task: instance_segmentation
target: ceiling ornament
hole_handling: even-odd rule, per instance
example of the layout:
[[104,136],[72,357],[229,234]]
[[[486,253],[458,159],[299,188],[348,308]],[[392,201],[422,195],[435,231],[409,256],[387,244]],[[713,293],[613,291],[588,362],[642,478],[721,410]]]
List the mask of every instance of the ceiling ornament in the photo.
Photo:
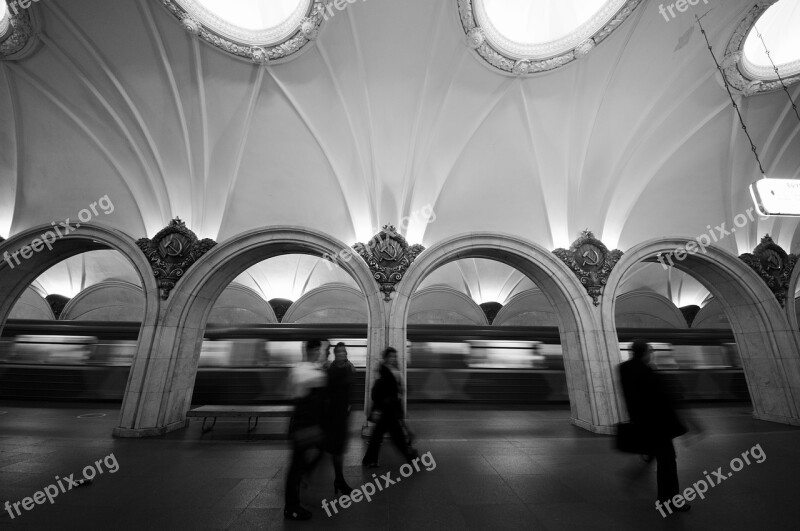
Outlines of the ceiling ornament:
[[724,74],[729,84],[744,96],[750,96],[782,89],[784,84],[790,86],[800,81],[800,72],[790,76],[783,77],[782,82],[778,79],[757,79],[747,72],[743,64],[744,58],[743,48],[748,35],[760,17],[776,0],[762,1],[754,5],[737,27],[728,43],[722,63]]
[[405,238],[397,232],[393,225],[384,225],[382,230],[371,239],[367,244],[357,243],[353,245],[353,249],[366,262],[373,274],[374,278],[380,286],[380,290],[384,295],[384,301],[389,301],[396,284],[402,280],[404,274],[410,265],[425,248],[421,245],[417,244],[409,246]]
[[217,244],[214,240],[208,239],[198,240],[196,234],[185,226],[185,222],[176,217],[152,239],[142,238],[136,241],[136,245],[142,250],[152,267],[161,292],[161,298],[166,300],[177,282],[196,261]]
[[19,60],[29,56],[39,47],[38,29],[39,25],[34,6],[30,6],[26,9],[19,9],[16,15],[13,10],[9,9],[9,17],[10,33],[0,41],[0,60]]
[[[482,0],[458,0],[458,8],[462,27],[466,35],[466,43],[484,61],[493,67],[507,74],[521,76],[546,72],[570,63],[585,56],[619,27],[643,1],[641,0],[628,0],[599,29],[566,51],[560,51],[556,46],[566,39],[534,46],[523,45],[506,38],[492,26],[485,15],[479,16],[477,9],[482,9],[482,5],[475,5]],[[593,18],[597,19],[607,17],[606,6]],[[591,27],[597,20],[592,20],[580,27]],[[546,56],[548,48],[556,52],[551,56]],[[483,26],[479,23],[479,19],[487,19]]]
[[752,253],[741,254],[739,258],[755,271],[764,281],[776,297],[781,306],[785,305],[788,289],[790,284],[791,276],[798,259],[796,255],[788,254],[767,234],[762,238],[761,242]]
[[552,252],[559,258],[572,270],[591,297],[595,306],[599,305],[599,298],[611,272],[623,254],[619,249],[611,251],[587,229],[582,231],[578,239],[567,249],[559,248]]
[[[221,32],[203,23],[196,17],[189,13],[180,5],[178,0],[159,0],[181,24],[187,32],[228,53],[260,65],[277,64],[290,60],[306,49],[318,36],[320,26],[323,20],[324,6],[322,2],[316,0],[310,4],[309,10],[301,20],[293,24],[288,30],[289,36],[282,39],[278,42],[272,42],[266,41],[260,44],[253,44],[227,37]],[[215,22],[219,22],[220,27],[225,28],[225,34],[236,33],[235,27],[215,17]],[[280,27],[282,34],[288,33],[286,28]]]

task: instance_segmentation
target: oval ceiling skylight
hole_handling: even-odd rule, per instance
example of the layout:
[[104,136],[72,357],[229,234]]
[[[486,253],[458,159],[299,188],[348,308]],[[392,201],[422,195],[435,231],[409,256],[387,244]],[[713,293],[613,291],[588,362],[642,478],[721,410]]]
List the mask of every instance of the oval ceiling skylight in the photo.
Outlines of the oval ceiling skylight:
[[269,45],[278,43],[294,33],[309,11],[312,0],[176,0],[194,20],[212,29],[221,35],[242,44],[257,45]]
[[566,52],[589,38],[611,19],[616,12],[625,4],[625,0],[474,0],[479,25],[486,30],[487,36],[505,51],[521,58],[546,58]]
[[9,21],[10,16],[6,2],[0,0],[0,40],[3,40],[7,35],[10,26]]
[[[781,77],[786,77],[800,73],[800,0],[781,0],[771,6],[756,22],[754,27],[749,33],[744,43],[742,64],[746,74],[755,79],[778,79],[764,45],[769,50],[772,61],[779,70]],[[759,32],[764,42],[759,37]]]
[[641,2],[641,0],[457,0],[463,28],[468,38],[467,42],[487,62],[500,70],[519,75],[545,71],[562,66],[586,54],[615,30]]
[[187,31],[224,52],[262,64],[285,61],[307,48],[309,43],[315,40],[324,17],[325,5],[315,0],[160,0],[163,4],[182,24]]

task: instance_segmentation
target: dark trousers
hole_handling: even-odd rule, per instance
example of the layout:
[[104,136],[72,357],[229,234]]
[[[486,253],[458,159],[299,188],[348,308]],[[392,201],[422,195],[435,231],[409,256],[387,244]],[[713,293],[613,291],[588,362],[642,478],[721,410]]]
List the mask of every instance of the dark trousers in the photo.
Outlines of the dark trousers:
[[676,458],[674,447],[671,439],[666,439],[659,442],[656,447],[654,455],[657,461],[657,479],[658,499],[663,502],[667,501],[679,493]]
[[295,445],[293,449],[291,462],[287,476],[285,492],[285,504],[286,508],[292,508],[300,505],[300,488],[303,475],[307,467],[307,463],[305,453],[305,449],[299,447]]
[[398,417],[394,415],[389,415],[384,413],[375,426],[372,433],[366,454],[364,458],[364,462],[369,463],[377,462],[382,441],[385,433],[389,433],[394,444],[400,453],[405,457],[409,457],[409,451],[404,430]]

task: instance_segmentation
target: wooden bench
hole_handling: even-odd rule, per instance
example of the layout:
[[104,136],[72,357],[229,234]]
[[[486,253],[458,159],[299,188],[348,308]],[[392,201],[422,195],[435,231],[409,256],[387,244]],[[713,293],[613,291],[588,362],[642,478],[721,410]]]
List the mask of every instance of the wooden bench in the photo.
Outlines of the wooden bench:
[[[256,406],[242,406],[208,405],[195,408],[187,412],[186,417],[203,417],[202,433],[206,433],[210,431],[214,428],[217,417],[233,417],[235,418],[248,417],[248,433],[257,428],[259,417],[290,417],[294,410],[294,406],[284,405]],[[212,424],[207,427],[206,422],[208,418],[213,418]],[[252,418],[256,419],[254,424],[252,424]]]

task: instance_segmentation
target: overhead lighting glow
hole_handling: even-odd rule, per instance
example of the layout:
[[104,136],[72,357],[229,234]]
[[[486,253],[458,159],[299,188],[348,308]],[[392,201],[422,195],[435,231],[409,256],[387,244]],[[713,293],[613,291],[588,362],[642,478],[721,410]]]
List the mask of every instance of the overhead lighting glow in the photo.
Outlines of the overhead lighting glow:
[[1,41],[6,35],[8,28],[9,30],[10,16],[7,5],[5,1],[0,1],[0,39]]
[[288,37],[297,30],[299,24],[309,11],[312,0],[176,0],[192,18],[222,35],[238,42],[256,45],[274,44]]
[[506,52],[520,57],[533,58],[551,57],[568,51],[592,36],[615,15],[627,0],[475,0],[476,14],[480,27],[485,30],[490,40]]
[[[742,64],[747,73],[756,79],[776,79],[772,61],[777,66],[782,77],[788,76],[800,73],[800,33],[797,29],[800,25],[800,0],[781,0],[769,7],[766,11],[758,20],[746,39],[743,49],[743,59]],[[762,35],[764,42],[759,38],[758,33]],[[766,49],[769,49],[770,56],[767,55]]]
[[800,216],[800,180],[764,178],[750,185],[750,190],[756,209],[761,216]]

